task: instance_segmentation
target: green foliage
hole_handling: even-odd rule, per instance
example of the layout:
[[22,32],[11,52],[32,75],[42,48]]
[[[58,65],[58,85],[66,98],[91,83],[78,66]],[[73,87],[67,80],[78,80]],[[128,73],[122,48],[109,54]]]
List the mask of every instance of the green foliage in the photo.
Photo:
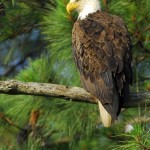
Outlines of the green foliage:
[[[116,146],[117,140],[112,136],[124,132],[122,128],[127,120],[131,118],[131,115],[126,115],[126,112],[132,114],[132,116],[137,116],[137,110],[129,109],[129,111],[122,112],[121,120],[122,124],[120,125],[116,125],[110,129],[103,128],[100,124],[99,115],[97,106],[89,104],[76,103],[71,101],[66,101],[59,99],[55,99],[42,97],[28,96],[12,96],[0,95],[0,112],[4,112],[7,116],[19,126],[24,127],[28,122],[30,114],[32,110],[40,110],[40,116],[37,124],[38,130],[35,134],[35,136],[30,136],[27,149],[44,149],[45,141],[50,145],[55,145],[50,149],[70,149],[74,150],[77,149],[98,150],[99,148],[104,149],[111,149],[112,144],[115,144],[115,149],[123,148],[129,149],[129,144],[133,149],[140,148],[140,144],[136,141],[139,136],[141,140],[140,142],[147,147],[149,146],[149,131],[141,125],[136,126],[134,131],[129,134],[121,134],[120,138],[123,138],[123,145]],[[3,41],[9,37],[13,38],[22,33],[27,32],[38,26],[44,38],[42,43],[46,44],[47,51],[39,58],[35,60],[28,60],[28,66],[14,78],[21,81],[30,82],[28,81],[34,82],[55,83],[76,86],[81,86],[78,72],[73,61],[71,41],[71,32],[74,21],[74,16],[68,15],[65,8],[68,0],[64,0],[48,1],[45,7],[41,4],[45,3],[34,0],[30,2],[26,1],[16,2],[14,7],[9,3],[5,1],[6,8],[9,8],[6,17],[3,17],[0,26],[4,29],[0,31],[0,40]],[[138,72],[136,81],[150,76],[150,72],[148,72],[149,60],[149,53],[150,47],[149,40],[150,32],[148,27],[149,25],[149,13],[150,7],[149,0],[134,1],[132,0],[114,0],[108,2],[107,6],[103,3],[103,11],[108,7],[108,12],[121,16],[125,21],[129,29],[131,35],[131,39],[133,43],[133,50],[134,54],[133,56],[134,64],[137,66],[134,72]],[[3,121],[0,119],[0,141],[3,139],[0,145],[3,145],[2,149],[17,149],[16,138],[19,130]],[[59,141],[67,138],[67,142],[64,144],[54,144]],[[142,84],[141,89],[147,89],[148,82],[146,81]],[[7,64],[13,51],[10,51],[9,56],[5,59]],[[141,63],[141,58],[147,61]],[[4,145],[8,145],[9,142],[10,147]],[[146,112],[142,112],[143,115]]]
[[132,150],[146,150],[150,149],[150,130],[144,129],[146,128],[142,126],[138,124],[139,125],[135,125],[134,128],[134,130],[129,133],[123,134],[118,135],[121,137],[119,138],[124,138],[124,141],[119,141],[120,145],[115,145],[115,149],[114,147],[113,150],[127,150],[125,149]]
[[4,3],[6,15],[0,18],[1,22],[0,21],[0,26],[3,30],[0,31],[0,41],[2,41],[8,38],[13,38],[25,32],[29,32],[30,31],[34,28],[38,26],[37,22],[38,23],[40,19],[40,18],[43,14],[41,10],[41,8],[40,3],[33,3],[33,1],[30,5],[26,2],[17,2],[13,7],[12,3],[8,2],[9,1],[4,1]]
[[[42,26],[42,30],[44,35],[46,35],[45,39],[48,43],[47,45],[47,49],[49,50],[51,58],[51,63],[55,65],[53,66],[58,68],[57,69],[56,76],[62,75],[65,77],[60,80],[60,83],[63,83],[71,85],[79,85],[79,76],[75,67],[72,54],[71,45],[71,33],[73,22],[70,20],[68,19],[71,19],[69,15],[67,14],[65,6],[67,5],[66,1],[61,1],[57,0],[56,3],[57,6],[56,7],[52,5],[48,4],[47,7],[48,8],[49,8],[45,15],[43,19]],[[66,79],[65,80],[65,81],[62,80]],[[67,80],[66,78],[67,75]],[[51,14],[50,12],[51,10]]]

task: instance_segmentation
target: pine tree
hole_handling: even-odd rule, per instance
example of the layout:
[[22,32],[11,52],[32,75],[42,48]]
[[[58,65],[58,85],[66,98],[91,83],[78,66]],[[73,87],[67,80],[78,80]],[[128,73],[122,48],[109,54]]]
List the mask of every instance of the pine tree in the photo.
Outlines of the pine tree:
[[[96,105],[76,103],[71,101],[70,102],[54,100],[50,101],[51,98],[28,96],[10,96],[0,94],[0,111],[5,115],[0,115],[0,126],[0,144],[3,149],[46,149],[92,149],[97,150],[101,148],[108,147],[108,149],[112,149],[112,145],[119,149],[128,147],[131,144],[140,149],[139,143],[144,144],[145,147],[149,147],[150,143],[147,140],[149,137],[147,124],[142,127],[142,125],[135,126],[135,129],[140,129],[124,137],[124,135],[120,136],[125,142],[128,138],[132,139],[131,143],[127,142],[122,146],[116,146],[116,138],[111,136],[124,132],[122,128],[126,122],[137,116],[138,109],[131,109],[127,110],[122,113],[121,125],[119,124],[109,129],[103,128],[100,123],[98,109]],[[35,60],[30,59],[28,62],[28,67],[20,71],[15,77],[9,75],[9,78],[27,82],[35,82],[54,83],[75,86],[81,86],[79,76],[73,60],[71,45],[71,32],[73,24],[76,18],[76,14],[71,16],[67,14],[66,9],[67,0],[45,1],[37,1],[27,2],[22,0],[21,2],[16,1],[14,7],[11,3],[4,1],[6,9],[6,16],[3,17],[0,25],[2,28],[0,39],[1,41],[5,41],[9,38],[14,39],[25,32],[29,32],[37,29],[40,33],[40,40],[44,43],[43,50],[46,43],[46,50]],[[149,84],[148,80],[143,80],[150,74],[148,67],[150,63],[149,59],[150,45],[150,29],[149,31],[150,13],[149,11],[150,7],[148,0],[135,1],[131,0],[117,0],[109,1],[103,0],[102,2],[103,10],[122,17],[125,21],[130,33],[133,46],[134,78],[134,84],[136,85],[136,89],[133,86],[132,90],[143,89],[146,90]],[[137,137],[143,138],[141,142],[135,142]],[[145,112],[145,116],[150,113],[146,111],[141,111],[141,115]],[[38,112],[38,115],[30,115],[32,112]],[[14,55],[9,55],[8,60]],[[146,132],[146,136],[142,135]],[[145,82],[138,82],[141,80]],[[21,146],[19,143],[21,140]],[[130,114],[133,115],[131,118]]]

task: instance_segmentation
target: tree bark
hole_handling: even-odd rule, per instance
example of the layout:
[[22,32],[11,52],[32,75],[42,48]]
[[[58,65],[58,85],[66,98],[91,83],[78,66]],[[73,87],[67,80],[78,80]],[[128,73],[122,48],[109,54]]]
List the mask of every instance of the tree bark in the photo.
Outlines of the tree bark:
[[[0,93],[12,95],[26,95],[43,96],[57,98],[62,98],[65,100],[73,101],[78,102],[93,103],[97,103],[97,99],[92,95],[88,92],[87,92],[82,88],[78,87],[74,87],[61,85],[45,83],[27,82],[23,82],[11,80],[9,81],[0,81]],[[146,106],[150,106],[150,92],[141,92],[137,93],[131,93],[128,101],[127,99],[123,106],[124,108],[133,107],[137,107],[138,105],[143,106],[148,105]]]

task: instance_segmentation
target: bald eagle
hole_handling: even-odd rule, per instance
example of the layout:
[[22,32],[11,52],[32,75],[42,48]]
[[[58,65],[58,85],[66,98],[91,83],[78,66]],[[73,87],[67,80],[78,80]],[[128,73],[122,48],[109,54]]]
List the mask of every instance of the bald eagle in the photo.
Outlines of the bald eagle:
[[101,11],[101,6],[99,0],[70,0],[66,7],[68,12],[70,13],[74,10],[78,12],[78,18],[73,27],[72,34],[72,39],[73,53],[76,64],[79,71],[81,80],[85,89],[86,90],[97,98],[99,106],[101,119],[104,126],[109,128],[117,118],[120,112],[122,106],[125,100],[128,99],[129,93],[129,85],[132,81],[131,56],[131,44],[128,32],[126,27],[123,21],[120,17]]

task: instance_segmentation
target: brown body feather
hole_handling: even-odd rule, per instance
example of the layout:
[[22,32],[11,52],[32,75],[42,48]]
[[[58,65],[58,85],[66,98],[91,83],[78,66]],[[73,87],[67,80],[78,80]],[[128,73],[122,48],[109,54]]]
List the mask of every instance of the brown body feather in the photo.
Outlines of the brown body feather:
[[88,15],[85,19],[81,20],[77,20],[74,25],[72,34],[73,52],[76,64],[79,70],[81,78],[84,88],[96,97],[101,103],[114,120],[117,119],[117,116],[119,113],[124,100],[128,98],[129,92],[129,85],[132,81],[131,58],[131,45],[129,37],[128,32],[121,18],[113,15],[110,15],[106,13],[101,11],[96,12]]

